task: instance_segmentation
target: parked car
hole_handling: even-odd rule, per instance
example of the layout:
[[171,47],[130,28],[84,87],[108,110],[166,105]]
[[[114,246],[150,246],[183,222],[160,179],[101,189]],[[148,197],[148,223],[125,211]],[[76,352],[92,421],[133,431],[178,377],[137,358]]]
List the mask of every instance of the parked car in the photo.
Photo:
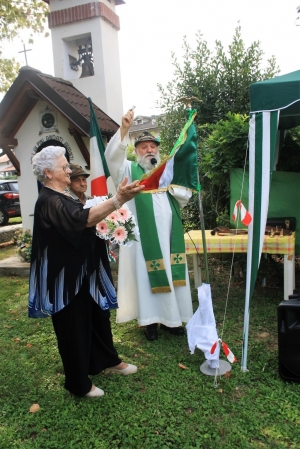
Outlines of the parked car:
[[0,180],[0,226],[5,226],[8,222],[9,218],[14,217],[20,217],[21,215],[20,204],[19,199],[19,195],[18,180]]

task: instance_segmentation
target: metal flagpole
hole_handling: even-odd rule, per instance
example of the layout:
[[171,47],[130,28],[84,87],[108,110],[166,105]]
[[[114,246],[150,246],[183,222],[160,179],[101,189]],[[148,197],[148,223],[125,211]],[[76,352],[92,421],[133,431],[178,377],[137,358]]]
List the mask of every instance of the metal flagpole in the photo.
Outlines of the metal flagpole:
[[[209,278],[208,259],[206,240],[204,217],[198,163],[197,165],[197,180],[198,200],[200,223],[202,235],[202,241],[206,278],[204,283],[198,287],[198,293],[199,307],[186,325],[189,345],[192,354],[196,346],[203,351],[207,360],[200,366],[200,370],[203,374],[215,376],[214,387],[217,387],[217,376],[223,375],[232,369],[228,361],[219,360],[219,351],[215,355],[207,350],[208,337],[212,346],[218,341],[219,342],[213,311],[211,294],[211,290]],[[202,101],[197,98],[193,97],[183,97],[177,100],[177,102],[183,102],[186,106],[187,111],[192,111],[192,101]],[[197,341],[195,346],[195,337]]]
[[[198,164],[197,167],[197,172],[198,192],[198,202],[200,218],[200,222],[202,235],[202,239],[203,251],[205,267],[206,279],[206,283],[209,284],[209,276],[208,263],[207,250],[204,219],[201,192],[201,187],[199,177],[199,173]],[[192,97],[182,97],[176,100],[175,102],[181,102],[185,104],[187,112],[188,111],[192,109],[192,101],[201,102],[203,101],[194,96],[190,96]]]
[[197,166],[197,174],[199,191],[198,192],[198,200],[200,219],[200,223],[202,235],[202,239],[203,251],[205,267],[206,281],[207,284],[209,284],[209,275],[208,264],[207,247],[206,242],[205,227],[203,209],[201,191],[201,187],[199,179],[199,171]]
[[[198,194],[198,203],[199,209],[200,221],[202,236],[202,240],[204,260],[205,265],[206,283],[209,284],[209,273],[208,266],[207,247],[206,242],[205,227],[203,209],[201,191],[201,187],[200,183],[199,174],[198,163],[197,166],[197,172]],[[185,105],[187,110],[191,110],[192,108],[192,101],[201,102],[203,101],[194,96],[190,96],[192,97],[182,97],[175,101],[178,102],[183,102]]]

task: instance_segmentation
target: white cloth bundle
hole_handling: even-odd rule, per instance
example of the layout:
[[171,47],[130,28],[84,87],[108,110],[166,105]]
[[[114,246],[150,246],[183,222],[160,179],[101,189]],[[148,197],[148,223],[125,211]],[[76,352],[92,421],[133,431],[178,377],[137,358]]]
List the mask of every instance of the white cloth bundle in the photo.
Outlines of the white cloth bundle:
[[219,361],[220,345],[216,345],[218,346],[212,355],[210,351],[214,343],[218,340],[218,336],[216,328],[216,324],[213,311],[211,293],[210,284],[203,283],[202,285],[198,287],[198,293],[199,307],[186,325],[189,349],[193,355],[196,347],[203,351],[208,364],[210,368],[219,368]]

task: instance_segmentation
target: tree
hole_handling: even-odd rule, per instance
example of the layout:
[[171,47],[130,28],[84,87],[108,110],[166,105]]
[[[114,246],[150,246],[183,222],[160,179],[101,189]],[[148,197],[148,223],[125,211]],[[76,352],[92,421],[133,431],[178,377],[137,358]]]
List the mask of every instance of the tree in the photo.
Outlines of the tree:
[[136,161],[135,147],[134,144],[129,144],[127,147],[126,152],[126,156],[128,160],[132,161]]
[[[243,168],[246,164],[248,126],[248,116],[229,112],[226,117],[215,124],[209,124],[198,126],[198,131],[205,137],[198,143],[200,180],[206,228],[212,229],[217,225],[224,225],[229,226],[230,173],[231,169],[239,167]],[[197,198],[195,196],[194,200],[189,207],[184,209],[182,214],[185,228],[190,229],[199,227],[198,218],[199,215]]]
[[[12,1],[2,0],[0,3],[0,40],[2,41],[0,47],[0,92],[6,92],[17,75],[19,67],[14,58],[10,59],[1,58],[3,46],[5,41],[9,42],[15,37],[17,36],[20,29],[29,29],[34,33],[40,33],[44,31],[48,10],[48,6],[43,1],[35,0]],[[29,44],[33,42],[31,33],[29,40]]]
[[277,171],[296,172],[300,173],[300,127],[296,127],[287,131],[283,141],[282,149],[279,154],[279,159],[276,168]]
[[[241,36],[241,27],[237,26],[231,43],[226,52],[220,40],[215,42],[215,52],[210,51],[200,32],[197,36],[196,48],[192,50],[185,37],[183,42],[184,56],[182,65],[173,52],[172,56],[173,64],[175,68],[173,80],[164,87],[158,84],[161,96],[159,104],[165,115],[164,122],[160,123],[162,144],[164,148],[172,148],[186,120],[186,114],[181,104],[177,102],[177,98],[195,96],[202,102],[194,102],[193,107],[197,109],[197,115],[195,119],[198,136],[199,168],[200,182],[202,186],[203,200],[206,227],[211,228],[219,224],[229,224],[230,168],[243,168],[246,154],[248,127],[248,116],[250,109],[250,84],[276,76],[279,72],[274,55],[267,61],[266,68],[261,69],[264,53],[260,47],[260,43],[256,41],[246,48]],[[196,197],[189,207],[183,210],[184,225],[187,229],[198,225],[198,210]]]
[[279,73],[274,56],[269,59],[265,69],[261,68],[264,54],[258,41],[253,42],[247,49],[241,37],[241,28],[239,25],[235,30],[231,44],[226,52],[220,40],[215,42],[215,52],[210,51],[200,32],[197,35],[196,49],[191,49],[185,37],[183,42],[184,60],[182,66],[173,52],[172,57],[172,62],[175,68],[174,79],[165,86],[158,85],[161,97],[159,105],[166,115],[164,125],[161,131],[162,146],[171,148],[175,141],[185,120],[185,114],[181,105],[175,101],[179,98],[193,95],[200,99],[202,103],[195,103],[198,113],[196,119],[197,124],[215,123],[224,118],[228,112],[243,114],[249,114],[250,106],[250,94],[249,87],[251,83],[273,77]]
[[200,156],[199,169],[202,187],[205,193],[205,202],[204,207],[209,227],[214,227],[215,224],[225,224],[229,227],[229,216],[231,215],[229,210],[230,188],[230,173],[233,168],[246,168],[248,160],[247,155],[247,146],[249,123],[249,117],[245,114],[234,114],[229,112],[224,119],[215,124],[206,126],[207,138],[202,140],[199,145],[199,152]]

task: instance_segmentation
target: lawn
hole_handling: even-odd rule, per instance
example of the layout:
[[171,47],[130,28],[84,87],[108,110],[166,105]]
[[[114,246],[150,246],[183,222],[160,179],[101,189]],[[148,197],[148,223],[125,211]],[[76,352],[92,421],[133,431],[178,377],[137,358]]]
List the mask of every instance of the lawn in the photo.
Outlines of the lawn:
[[17,246],[13,244],[11,244],[5,247],[0,248],[0,261],[10,257],[12,256],[16,256],[17,254]]
[[[242,273],[243,263],[237,263],[231,283],[226,318],[224,314],[231,260],[227,255],[217,258],[210,255],[209,261],[214,310],[219,331],[224,326],[223,338],[238,359],[229,373],[218,379],[218,386],[214,389],[214,378],[202,374],[199,369],[205,358],[199,349],[193,356],[189,353],[186,337],[173,337],[161,331],[158,341],[148,342],[135,321],[117,326],[112,312],[113,331],[116,346],[123,360],[139,365],[138,374],[131,376],[95,376],[93,382],[105,391],[104,398],[82,399],[71,396],[63,387],[63,372],[50,319],[33,320],[27,318],[27,278],[0,278],[1,387],[0,394],[0,448],[45,449],[113,449],[117,448],[158,449],[172,448],[231,449],[239,448],[276,449],[300,449],[300,417],[299,406],[300,384],[281,380],[278,373],[277,348],[277,307],[282,299],[283,283],[283,264],[270,259],[260,271],[251,308],[248,365],[249,372],[243,373],[240,368],[243,322],[243,309],[245,282]],[[39,404],[40,410],[34,414],[28,411],[33,404]],[[267,273],[267,287],[261,288],[261,277]],[[193,292],[195,309],[197,306],[196,292]],[[300,273],[297,265],[297,280]]]
[[8,225],[18,224],[22,223],[22,217],[12,217],[14,218],[10,218],[9,221]]

